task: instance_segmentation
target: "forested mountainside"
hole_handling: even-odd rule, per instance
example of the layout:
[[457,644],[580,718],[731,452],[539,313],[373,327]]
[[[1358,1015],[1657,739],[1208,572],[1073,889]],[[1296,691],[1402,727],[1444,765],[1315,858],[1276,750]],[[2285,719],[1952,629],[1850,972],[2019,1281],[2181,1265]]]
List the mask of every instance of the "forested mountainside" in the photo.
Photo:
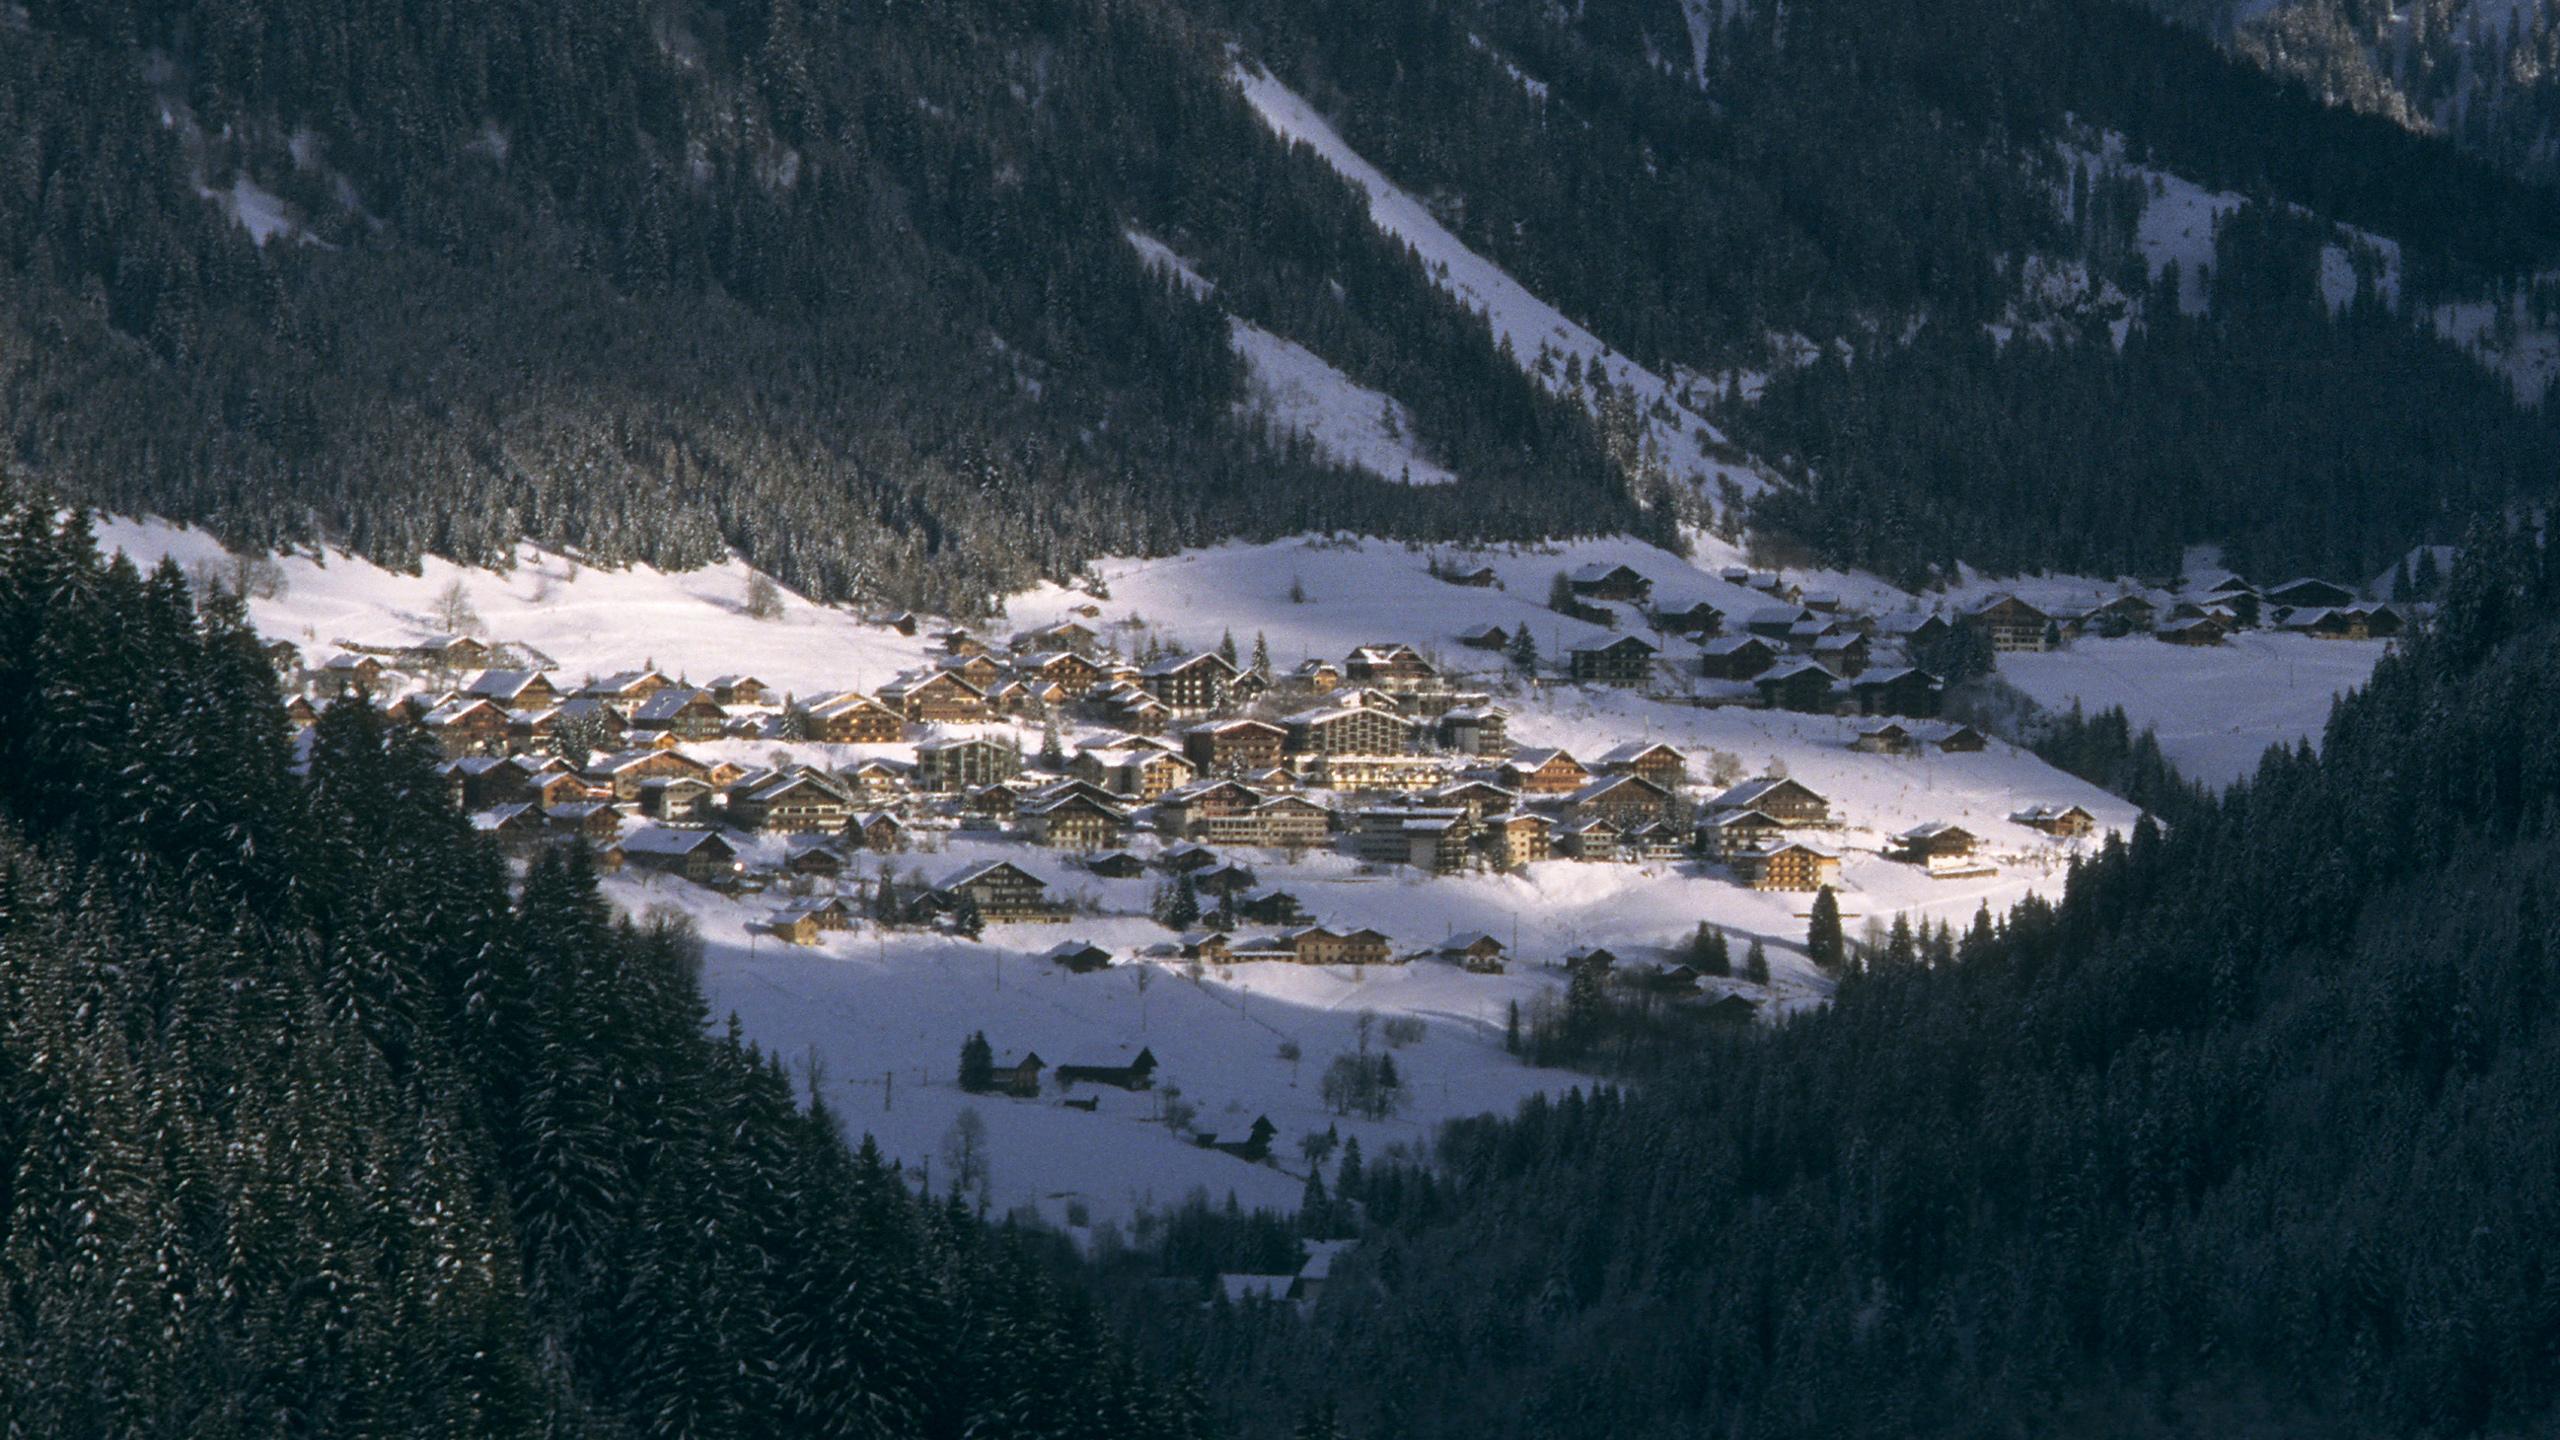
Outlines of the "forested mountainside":
[[[1400,0],[1386,7],[1206,0],[677,1],[601,9],[480,0],[329,6],[295,0],[40,0],[1,9],[0,410],[8,463],[91,502],[206,521],[235,543],[345,542],[394,564],[431,552],[502,564],[519,535],[611,562],[696,563],[733,547],[815,596],[977,609],[994,593],[1114,553],[1328,526],[1454,539],[1629,530],[1669,539],[1673,507],[1573,401],[1534,381],[1365,214],[1361,198],[1317,158],[1283,148],[1233,92],[1234,66],[1269,63],[1472,244],[1632,356],[1676,377],[1781,475],[1754,515],[1762,530],[1914,583],[1952,565],[2166,569],[2185,541],[2219,539],[2248,567],[2353,573],[2542,476],[2551,427],[2417,325],[2419,301],[2515,278],[2560,251],[2553,196],[2383,120],[2334,109],[2117,0],[1807,0],[1781,8],[1648,2],[1567,12],[1522,0]],[[1293,340],[1408,410],[1415,437],[1460,483],[1398,486],[1235,417],[1248,392],[1228,316]],[[2142,212],[2161,192],[2142,160],[2265,199],[2259,223],[2228,227],[2191,315],[2141,255]],[[1129,232],[1169,246],[1216,288],[1206,299],[1144,261]],[[2384,305],[2323,305],[2320,275],[2355,266]],[[1682,499],[1688,519],[1734,518],[1733,494]]]
[[[1356,19],[1363,6],[1233,3],[1245,32],[1291,82],[1338,112],[1347,138],[1437,207],[1466,239],[1665,374],[1698,372],[1709,396],[1738,371],[1775,370],[1761,401],[1716,410],[1730,434],[1799,482],[1769,490],[1754,518],[1831,558],[1918,584],[1960,559],[1995,569],[2173,570],[2181,543],[2211,534],[2248,568],[2373,573],[2416,531],[2441,532],[2486,499],[2539,483],[2555,440],[2550,423],[2425,329],[2424,305],[2551,262],[2560,230],[2555,197],[2381,120],[2315,106],[2305,91],[2217,53],[2204,39],[2129,7],[2080,0],[1593,6],[1568,19],[1543,4],[1416,0],[1382,36]],[[2142,162],[2265,201],[2196,240],[2207,283],[2145,261],[2144,209],[2171,201]],[[2104,159],[2108,132],[2126,139],[2131,154]]]
[[2560,174],[2560,28],[2560,8],[2546,0],[2420,0],[2396,5],[2342,0],[2149,0],[2158,12],[2198,28],[2276,74],[2298,78],[2325,99],[2411,128],[2438,134],[2519,173],[2546,180]]
[[[1225,82],[1222,53],[1163,3],[796,4],[794,0],[594,7],[481,0],[375,5],[42,1],[0,17],[0,122],[12,139],[0,199],[0,264],[8,268],[0,405],[13,461],[89,501],[209,520],[229,538],[267,545],[336,536],[395,564],[424,552],[503,562],[520,534],[611,562],[700,563],[730,546],[822,598],[889,597],[961,610],[1094,555],[1325,526],[1454,537],[1647,529],[1580,414],[1544,398],[1366,217],[1336,175],[1272,142]],[[1223,308],[1300,341],[1405,405],[1424,441],[1468,479],[1427,490],[1331,468],[1228,421],[1241,382],[1224,315],[1145,267],[1123,232],[1133,226],[1176,246],[1216,279]],[[275,229],[256,246],[226,211]]]
[[1831,1007],[1684,1054],[1631,1093],[1604,1089],[1447,1132],[1434,1170],[1372,1163],[1336,1193],[1364,1206],[1368,1238],[1335,1272],[1307,1327],[1244,1311],[1150,1341],[1248,1383],[1218,1400],[1238,1436],[1283,1434],[1278,1417],[1322,1402],[1349,1433],[1406,1436],[2549,1435],[2560,1416],[2560,1125],[2560,975],[2553,970],[2560,911],[2560,763],[2535,737],[2560,720],[2560,558],[2525,537],[2478,533],[2439,623],[2337,710],[2321,748],[2271,752],[2253,781],[2119,838],[2071,875],[2060,903],[2033,900],[1950,941],[1899,930],[1843,982]]
[[1183,1436],[1197,1433],[1197,1392],[1139,1375],[1033,1243],[922,1201],[771,1058],[705,1031],[688,930],[678,921],[615,921],[580,856],[541,860],[520,885],[450,801],[424,733],[355,702],[330,707],[304,775],[291,771],[271,665],[229,595],[194,596],[172,563],[148,575],[98,556],[83,522],[15,492],[0,512],[0,1418],[21,1436]]

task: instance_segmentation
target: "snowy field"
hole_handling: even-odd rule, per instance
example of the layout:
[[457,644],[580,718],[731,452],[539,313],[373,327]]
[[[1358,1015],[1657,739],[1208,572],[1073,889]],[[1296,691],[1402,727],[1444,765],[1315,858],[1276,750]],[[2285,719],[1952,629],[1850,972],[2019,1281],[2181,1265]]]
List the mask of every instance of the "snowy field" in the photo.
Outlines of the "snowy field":
[[2164,753],[2186,778],[2218,786],[2252,773],[2269,744],[2321,737],[2334,698],[2368,679],[2387,642],[2340,641],[2255,631],[2236,634],[2224,646],[2191,648],[2168,645],[2150,638],[2084,639],[2062,651],[2002,655],[2001,676],[2047,709],[2067,709],[2075,700],[2091,712],[2122,705],[2135,728],[2155,727]]

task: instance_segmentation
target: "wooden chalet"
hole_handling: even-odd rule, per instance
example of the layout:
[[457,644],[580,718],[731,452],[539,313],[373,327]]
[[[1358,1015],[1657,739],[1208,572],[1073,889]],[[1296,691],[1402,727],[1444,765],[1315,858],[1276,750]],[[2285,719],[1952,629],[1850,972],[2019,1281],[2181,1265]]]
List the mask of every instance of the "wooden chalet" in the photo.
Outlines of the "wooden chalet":
[[1571,794],[1589,782],[1592,773],[1566,750],[1541,748],[1515,752],[1498,770],[1501,783],[1523,795],[1533,797]]
[[1027,1052],[1020,1058],[996,1062],[992,1068],[991,1092],[1015,1098],[1036,1098],[1040,1090],[1040,1075],[1046,1064],[1035,1052]]
[[1726,612],[1702,599],[1677,608],[1656,609],[1650,617],[1653,627],[1666,633],[1683,635],[1694,639],[1717,635],[1722,628]]
[[768,917],[764,927],[766,932],[787,943],[802,946],[815,946],[821,941],[823,929],[814,911],[810,907],[793,905],[776,911]]
[[2068,628],[2073,633],[2109,637],[2151,631],[2158,621],[2159,607],[2143,595],[2127,593],[2099,603],[2071,618]]
[[2008,817],[2011,821],[2059,838],[2080,838],[2094,833],[2097,824],[2094,815],[2078,805],[2061,806],[2039,805],[2013,813]]
[[1945,640],[1950,628],[1944,618],[1933,612],[1899,612],[1878,618],[1875,628],[1878,635],[1901,642],[1909,650],[1933,646]]
[[1500,940],[1481,931],[1450,935],[1427,953],[1474,973],[1503,974],[1508,951]]
[[1859,677],[1849,687],[1860,714],[1927,718],[1937,716],[1942,705],[1944,683],[1927,671],[1906,667]]
[[1163,659],[1140,670],[1139,687],[1158,699],[1175,715],[1194,715],[1212,713],[1227,706],[1230,688],[1238,673],[1238,668],[1214,652],[1200,652],[1189,656]]
[[718,704],[728,707],[744,706],[759,707],[774,704],[774,691],[756,676],[742,674],[725,674],[716,677],[704,687]]
[[1318,694],[1329,693],[1340,686],[1344,678],[1342,668],[1330,661],[1318,658],[1312,658],[1303,661],[1289,673],[1291,682],[1308,691]]
[[1945,753],[1978,753],[1987,749],[1988,739],[1980,730],[1969,724],[1946,725],[1929,737],[1929,742]]
[[902,762],[879,755],[860,759],[842,767],[838,772],[837,781],[858,799],[870,802],[879,802],[908,792],[912,787],[912,767]]
[[1668,791],[1675,791],[1689,781],[1686,757],[1680,750],[1666,742],[1650,741],[1633,741],[1620,744],[1599,757],[1593,768],[1601,774],[1629,774],[1639,776]]
[[804,722],[811,739],[829,743],[894,743],[904,737],[904,720],[897,711],[865,695],[850,690],[807,707]]
[[462,690],[463,695],[490,700],[509,710],[540,710],[556,707],[564,697],[547,674],[538,670],[516,670],[486,669],[475,674]]
[[1398,642],[1357,646],[1346,658],[1342,671],[1350,684],[1394,691],[1409,690],[1436,683],[1439,677],[1438,669],[1410,645]]
[[1088,857],[1083,863],[1086,870],[1102,878],[1119,879],[1137,878],[1145,873],[1147,866],[1142,858],[1127,850],[1113,850]]
[[1477,826],[1477,842],[1491,864],[1500,869],[1510,870],[1551,859],[1553,822],[1550,817],[1532,812],[1513,810],[1485,817]]
[[853,797],[829,778],[811,769],[749,778],[731,789],[726,805],[730,822],[744,829],[801,833],[834,833],[842,830],[854,807]]
[[467,697],[446,702],[429,711],[420,722],[437,744],[447,758],[469,755],[502,755],[507,747],[508,720],[506,712],[490,700]]
[[949,670],[937,670],[898,679],[880,690],[877,699],[911,723],[972,723],[990,719],[983,689]]
[[1031,919],[1046,916],[1051,909],[1045,882],[1032,873],[1006,860],[977,863],[954,872],[935,885],[936,894],[955,904],[964,898],[975,903],[981,915],[989,919]]
[[1784,824],[1792,826],[1817,826],[1830,824],[1828,799],[1788,776],[1746,780],[1711,799],[1707,806],[1710,813],[1729,810],[1757,810]]
[[1978,838],[1964,828],[1945,822],[1927,822],[1890,837],[1886,854],[1891,858],[1917,864],[1969,858],[1978,846]]
[[741,869],[737,849],[716,831],[643,827],[623,837],[620,844],[627,863],[634,868],[674,874],[699,885],[718,885],[734,879]]
[[1849,746],[1854,750],[1866,753],[1893,755],[1907,755],[1918,751],[1920,739],[1911,727],[1897,720],[1885,719],[1861,727]]
[[592,844],[605,844],[618,838],[622,824],[622,814],[618,808],[607,802],[589,800],[563,801],[544,808],[539,805],[551,829],[558,834],[579,836]]
[[1125,1065],[1061,1064],[1053,1073],[1058,1084],[1063,1088],[1081,1084],[1107,1085],[1134,1092],[1152,1089],[1152,1077],[1159,1064],[1150,1049],[1144,1048]]
[[1034,843],[1056,849],[1093,850],[1117,845],[1128,827],[1127,812],[1080,792],[1068,792],[1021,804],[1016,816],[1024,836]]
[[1872,651],[1866,635],[1854,632],[1837,632],[1816,637],[1806,651],[1813,659],[1838,675],[1851,678],[1861,675],[1869,665]]
[[579,688],[579,695],[604,701],[625,709],[639,705],[658,692],[675,684],[674,680],[653,669],[618,672],[591,681]]
[[1760,606],[1749,612],[1743,619],[1744,632],[1768,641],[1774,646],[1788,646],[1795,640],[1798,626],[1810,623],[1815,627],[1810,634],[1828,633],[1831,623],[1796,605],[1781,604]]
[[1499,584],[1499,575],[1491,565],[1480,562],[1473,563],[1442,561],[1437,564],[1436,575],[1446,583],[1471,588],[1493,588]]
[[1259,791],[1231,778],[1199,781],[1178,787],[1157,799],[1156,828],[1169,835],[1190,839],[1207,822],[1247,814],[1266,797]]
[[629,722],[633,731],[650,737],[671,735],[680,740],[711,740],[725,735],[729,720],[727,712],[707,691],[668,686],[632,707]]
[[784,873],[815,879],[834,880],[842,877],[850,867],[847,857],[837,845],[825,840],[805,837],[795,841],[789,846],[783,866]]
[[367,654],[342,653],[330,657],[324,662],[319,679],[337,694],[372,695],[380,689],[389,668],[381,658]]
[[1607,818],[1623,828],[1648,820],[1670,818],[1682,808],[1677,793],[1633,772],[1600,776],[1571,794],[1564,803],[1569,814]]
[[1760,810],[1744,808],[1717,811],[1701,822],[1696,831],[1696,847],[1721,860],[1729,861],[1746,851],[1773,843],[1782,838],[1785,827],[1778,819]]
[[521,854],[545,842],[551,833],[544,814],[534,805],[519,802],[501,805],[472,813],[471,820],[474,830],[493,839],[504,850],[512,854]]
[[1758,636],[1746,635],[1711,640],[1700,646],[1700,673],[1705,678],[1750,682],[1776,663],[1779,651],[1766,640]]
[[1964,616],[1966,623],[1984,634],[1995,650],[2006,652],[2044,651],[2052,647],[2052,639],[2057,629],[2053,616],[2013,595],[1997,596]]
[[1468,648],[1496,652],[1504,651],[1512,644],[1516,631],[1497,624],[1488,623],[1472,626],[1460,632],[1456,638],[1460,645]]
[[1625,564],[1590,564],[1578,568],[1567,576],[1568,586],[1577,598],[1642,605],[1650,598],[1652,582],[1640,572]]
[[1774,891],[1815,891],[1836,883],[1841,859],[1831,852],[1800,841],[1781,841],[1743,851],[1732,859],[1738,878],[1751,889]]
[[2321,579],[2306,577],[2292,580],[2265,589],[2260,593],[2265,603],[2271,606],[2290,609],[2342,608],[2354,604],[2357,596],[2347,588]]
[[1184,754],[1203,775],[1235,775],[1277,764],[1284,753],[1288,732],[1283,726],[1252,718],[1235,718],[1194,725],[1183,733]]
[[1309,926],[1286,932],[1277,938],[1280,944],[1297,963],[1319,965],[1368,965],[1389,963],[1393,958],[1393,944],[1389,937],[1373,929],[1336,930],[1325,926]]
[[1600,645],[1574,648],[1569,651],[1569,675],[1577,682],[1622,686],[1639,686],[1650,680],[1657,647],[1635,636],[1623,635]]
[[1366,706],[1344,706],[1303,712],[1288,717],[1286,747],[1290,754],[1321,756],[1350,755],[1399,755],[1411,750],[1416,725],[1394,712]]
[[905,849],[908,843],[908,827],[898,816],[888,811],[859,811],[848,817],[844,833],[848,839],[856,840],[866,849],[875,853],[890,853]]
[[705,778],[691,775],[653,775],[638,781],[636,800],[640,814],[665,823],[690,824],[707,820],[712,813],[714,788]]
[[1621,858],[1624,827],[1603,816],[1589,816],[1560,825],[1554,833],[1553,842],[1556,853],[1575,860],[1590,863],[1614,863]]
[[[1114,958],[1112,952],[1087,940],[1075,939],[1061,942],[1043,953],[1043,958],[1057,964],[1073,973],[1090,973],[1108,967]],[[1065,1083],[1065,1070],[1062,1066],[1059,1072],[1061,1083]]]
[[1772,668],[1753,680],[1765,707],[1804,713],[1828,713],[1836,708],[1838,701],[1837,676],[1812,659],[1799,659]]
[[2231,628],[2224,622],[2209,615],[2200,615],[2168,621],[2158,626],[2154,633],[2159,640],[2170,644],[2193,647],[2217,646],[2225,643]]
[[1234,907],[1238,915],[1247,920],[1260,924],[1288,925],[1304,921],[1307,913],[1300,898],[1285,889],[1270,887],[1252,893],[1240,899]]
[[1468,779],[1442,786],[1425,793],[1422,800],[1428,806],[1461,809],[1471,821],[1481,820],[1486,815],[1504,813],[1514,808],[1519,799],[1519,793],[1488,780]]

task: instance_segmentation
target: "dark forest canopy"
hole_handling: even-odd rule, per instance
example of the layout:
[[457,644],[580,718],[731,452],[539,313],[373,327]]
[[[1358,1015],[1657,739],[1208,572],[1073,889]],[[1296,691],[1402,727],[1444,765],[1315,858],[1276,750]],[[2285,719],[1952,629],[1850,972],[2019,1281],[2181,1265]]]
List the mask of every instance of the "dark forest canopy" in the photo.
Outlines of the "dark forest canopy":
[[[1709,28],[1703,93],[1683,11],[1670,0],[1562,12],[1523,0],[1401,0],[1388,7],[1216,0],[677,1],[637,7],[450,0],[353,10],[304,0],[37,0],[0,22],[0,419],[8,461],[92,503],[201,520],[247,545],[343,541],[394,565],[431,553],[503,564],[521,536],[614,563],[700,564],[733,548],[818,597],[978,609],[994,594],[1110,554],[1331,527],[1450,540],[1669,528],[1656,496],[1631,496],[1586,416],[1535,386],[1319,160],[1273,141],[1229,87],[1230,35],[1304,91],[1466,239],[1629,353],[1667,371],[1765,368],[1773,332],[1879,351],[1916,334],[1921,354],[1858,386],[1782,375],[1766,422],[1737,407],[1730,425],[1799,481],[1758,517],[1841,560],[1912,580],[1947,566],[2149,565],[2177,542],[2218,538],[2251,565],[2348,572],[2516,485],[2517,454],[2547,451],[2549,436],[2443,345],[2388,317],[2155,331],[2143,350],[2111,357],[2082,323],[2043,343],[1972,353],[1963,339],[2007,314],[2032,256],[2146,293],[2128,246],[2140,188],[2076,174],[2057,142],[2121,130],[2133,155],[2385,233],[2404,247],[2410,294],[2448,293],[2554,254],[2551,198],[2378,121],[2334,112],[2132,9],[2098,0],[1807,0],[1734,10]],[[1247,390],[1221,309],[1296,340],[1411,410],[1419,440],[1465,480],[1418,489],[1343,470],[1233,417]],[[294,228],[256,246],[211,198],[247,182],[276,197]],[[2081,539],[2162,469],[2193,477],[2193,496]],[[1217,286],[1205,303],[1141,262],[1130,228],[1171,244]],[[2298,271],[2217,276],[2217,292],[2304,300]],[[2317,378],[2313,398],[2247,381],[2271,363]],[[1998,472],[2031,455],[2053,473],[2025,487]]]

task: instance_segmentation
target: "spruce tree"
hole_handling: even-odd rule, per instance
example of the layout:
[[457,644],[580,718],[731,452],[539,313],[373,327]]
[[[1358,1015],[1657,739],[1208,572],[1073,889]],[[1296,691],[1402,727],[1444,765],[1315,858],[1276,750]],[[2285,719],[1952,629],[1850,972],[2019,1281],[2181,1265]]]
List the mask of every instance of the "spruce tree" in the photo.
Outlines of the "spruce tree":
[[992,1048],[983,1030],[968,1035],[961,1047],[957,1081],[963,1090],[972,1093],[986,1093],[994,1088]]
[[1846,959],[1846,945],[1837,898],[1829,885],[1821,888],[1813,903],[1808,927],[1807,956],[1819,968],[1836,973]]
[[1743,977],[1751,983],[1766,986],[1770,980],[1770,968],[1765,944],[1761,938],[1754,936],[1747,950],[1743,968]]

